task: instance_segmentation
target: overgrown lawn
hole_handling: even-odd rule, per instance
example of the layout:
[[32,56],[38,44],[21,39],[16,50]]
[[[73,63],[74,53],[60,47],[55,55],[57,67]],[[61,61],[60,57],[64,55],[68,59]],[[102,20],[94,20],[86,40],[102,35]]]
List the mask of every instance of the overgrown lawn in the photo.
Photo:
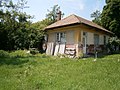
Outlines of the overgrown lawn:
[[76,59],[72,59],[64,58],[60,59],[60,58],[43,55],[34,56],[24,57],[8,57],[0,58],[0,90],[120,90],[120,55],[118,54],[114,55],[112,55],[97,59],[97,61],[94,61],[94,58]]

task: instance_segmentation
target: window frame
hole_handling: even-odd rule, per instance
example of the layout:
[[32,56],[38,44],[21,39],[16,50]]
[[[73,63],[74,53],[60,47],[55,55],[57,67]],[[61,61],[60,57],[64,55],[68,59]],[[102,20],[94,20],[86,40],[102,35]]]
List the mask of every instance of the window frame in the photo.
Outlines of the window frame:
[[100,44],[100,38],[99,34],[94,34],[94,45],[97,46]]
[[[56,35],[56,42],[63,43],[65,43],[66,42],[66,32],[57,32]],[[65,39],[65,41],[62,41],[62,38]]]

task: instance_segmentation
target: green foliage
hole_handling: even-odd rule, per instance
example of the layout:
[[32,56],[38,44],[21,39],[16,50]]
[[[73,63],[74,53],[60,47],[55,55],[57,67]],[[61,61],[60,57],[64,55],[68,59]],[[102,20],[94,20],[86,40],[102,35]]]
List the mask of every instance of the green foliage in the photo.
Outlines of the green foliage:
[[[51,6],[51,10],[48,10],[48,14],[46,14],[46,18],[48,18],[51,22],[51,24],[57,21],[57,14],[60,10],[60,6],[56,5],[55,4],[52,8]],[[62,17],[64,14],[65,13],[62,13]]]
[[[119,78],[120,72],[120,54],[116,54],[116,55],[105,56],[104,58],[98,58],[97,61],[94,61],[94,58],[75,59],[61,58],[47,57],[40,57],[36,56],[28,58],[0,58],[0,89],[3,90],[20,90],[18,89],[27,90],[119,90],[120,88],[120,76]],[[42,54],[39,55],[42,56]]]
[[[32,24],[29,20],[33,18],[29,15],[27,15],[24,11],[23,13],[24,8],[29,8],[26,6],[27,2],[26,0],[20,0],[16,3],[12,2],[12,0],[2,0],[0,3],[0,22],[1,20],[0,25],[0,50],[10,50],[8,51],[15,50],[34,48],[38,48],[42,50],[42,42],[44,39],[45,31],[44,33],[44,28],[54,22],[55,22],[55,18],[60,7],[57,5],[52,8],[52,11],[49,11],[47,18],[39,22],[35,23]],[[53,16],[54,18],[52,18]]]
[[44,52],[43,54],[39,53],[34,55],[35,57],[44,58],[50,58],[55,56],[46,55]]
[[101,12],[97,10],[91,14],[91,18],[94,18],[92,21],[97,24],[100,25],[101,25]]
[[10,57],[13,58],[20,58],[27,57],[31,56],[29,52],[28,54],[27,51],[23,50],[16,50],[18,51],[14,51],[10,53]]
[[7,51],[1,50],[0,51],[0,57],[9,57],[9,53]]
[[120,39],[119,39],[116,37],[111,37],[109,40],[108,44],[107,45],[108,50],[109,48],[110,53],[119,53],[120,51],[119,52],[120,48],[119,50],[120,46]]
[[102,26],[109,30],[113,32],[117,35],[118,38],[120,38],[120,33],[119,35],[120,31],[120,22],[119,24],[120,20],[120,17],[119,19],[120,13],[120,0],[106,0],[106,4],[103,9],[101,16],[101,22]]
[[[45,28],[46,27],[51,24],[55,22],[56,22],[57,14],[60,9],[60,6],[56,5],[55,4],[52,8],[52,10],[48,10],[48,15],[47,13],[46,18],[41,21],[39,21],[30,25],[31,30],[32,28],[32,33],[30,35],[33,40],[31,41],[30,46],[31,47],[38,48],[41,53],[43,53],[42,46],[44,39],[45,34],[46,34],[44,30]],[[63,14],[62,15],[63,17]]]
[[[46,27],[51,24],[55,22],[56,22],[57,16],[58,11],[59,13],[60,7],[61,6],[55,5],[51,8],[53,10],[48,10],[48,14],[46,14],[46,18],[41,21],[39,21],[35,23],[33,23],[30,27],[35,30],[33,32],[35,33],[31,34],[34,38],[33,44],[34,42],[33,47],[39,47],[40,43],[41,45],[43,40],[44,42],[45,30],[44,32],[45,27]],[[62,15],[63,17],[63,12]]]
[[33,55],[38,54],[40,52],[36,49],[30,49],[30,53]]
[[10,52],[10,53],[6,51],[2,50],[0,50],[0,58],[21,58],[25,57],[23,58],[31,56],[30,52],[29,54],[28,51],[24,50],[19,50]]
[[37,22],[32,24],[32,27],[40,31],[41,30],[45,30],[43,29],[52,23],[52,21],[47,18],[45,19],[41,20],[43,21],[39,21]]
[[46,18],[47,19],[45,19],[41,21],[39,21],[30,25],[30,27],[32,30],[31,37],[35,39],[31,42],[33,43],[32,46],[33,47],[39,47],[37,48],[41,50],[42,47],[39,46],[43,44],[42,43],[44,39],[45,33],[44,28],[48,26],[48,25],[52,23],[51,22],[50,20]]
[[[0,22],[1,20],[0,25],[0,49],[7,50],[11,50],[26,49],[24,48],[29,49],[31,47],[35,46],[36,42],[38,42],[38,40],[40,41],[42,36],[44,36],[37,32],[39,32],[39,31],[31,27],[31,24],[30,19],[33,18],[29,15],[28,15],[24,12],[23,11],[24,8],[26,8],[25,4],[26,6],[27,2],[24,0],[20,0],[16,3],[13,3],[11,0],[7,2],[6,1],[2,1],[1,5],[0,16]],[[37,38],[37,41],[36,40]]]

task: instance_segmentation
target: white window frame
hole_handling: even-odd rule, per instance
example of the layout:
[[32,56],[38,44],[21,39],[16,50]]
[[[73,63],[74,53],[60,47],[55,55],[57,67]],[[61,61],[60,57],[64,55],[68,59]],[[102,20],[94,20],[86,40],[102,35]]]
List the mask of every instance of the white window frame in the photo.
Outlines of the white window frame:
[[[67,42],[66,41],[66,33],[64,32],[60,32],[56,33],[56,42],[63,43]],[[65,41],[62,41],[62,37],[64,40]]]
[[100,44],[100,38],[99,34],[94,34],[94,45],[97,46]]

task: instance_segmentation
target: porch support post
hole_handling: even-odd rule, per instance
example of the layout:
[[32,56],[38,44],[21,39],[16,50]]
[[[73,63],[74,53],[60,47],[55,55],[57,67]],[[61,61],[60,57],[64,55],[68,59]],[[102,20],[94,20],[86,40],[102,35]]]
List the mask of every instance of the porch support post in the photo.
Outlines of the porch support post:
[[79,40],[80,34],[80,30],[79,29],[75,31],[75,40],[76,52],[76,57],[80,56],[79,55]]

